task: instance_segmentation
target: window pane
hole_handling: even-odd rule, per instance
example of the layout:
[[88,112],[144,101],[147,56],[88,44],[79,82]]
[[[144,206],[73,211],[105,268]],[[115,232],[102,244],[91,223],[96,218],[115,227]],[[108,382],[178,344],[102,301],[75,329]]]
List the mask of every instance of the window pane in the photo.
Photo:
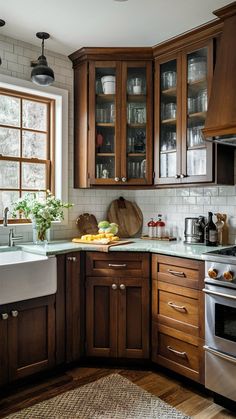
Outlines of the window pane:
[[4,156],[9,156],[20,157],[20,130],[16,129],[6,128],[0,127],[0,153]]
[[23,131],[23,135],[22,137],[23,141],[23,145],[22,156],[28,158],[33,158],[46,159],[47,157],[47,151],[46,134],[29,132],[30,131]]
[[23,100],[23,127],[26,128],[34,129],[35,130],[46,131],[47,127],[47,105],[43,103],[36,102],[27,100]]
[[22,188],[25,189],[46,189],[46,165],[42,164],[32,163],[22,163]]
[[[0,209],[1,219],[2,217],[2,216],[4,208],[8,207],[11,213],[12,207],[12,203],[18,199],[19,197],[19,192],[13,191],[0,191]],[[9,218],[12,218],[10,213]]]
[[[44,203],[46,199],[46,192],[36,192],[36,197],[38,201]],[[31,195],[34,196],[35,194],[35,192],[22,191],[22,197],[24,197],[27,193],[27,195]]]
[[10,96],[0,95],[0,124],[16,126],[20,126],[20,99],[18,98],[12,97]]
[[18,162],[14,162],[2,160],[0,160],[0,188],[19,188],[19,164]]

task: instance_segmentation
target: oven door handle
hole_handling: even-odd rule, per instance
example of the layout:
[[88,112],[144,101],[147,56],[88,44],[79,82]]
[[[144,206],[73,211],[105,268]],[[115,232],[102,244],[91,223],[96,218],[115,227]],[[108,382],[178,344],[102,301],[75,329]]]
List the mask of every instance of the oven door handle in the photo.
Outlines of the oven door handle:
[[204,288],[202,291],[207,294],[212,295],[218,296],[220,297],[227,298],[232,300],[236,300],[236,296],[231,295],[227,294],[214,291],[209,290]]
[[204,348],[204,350],[210,353],[211,353],[216,356],[223,359],[235,364],[236,364],[236,358],[233,357],[225,354],[221,352],[215,350],[206,345],[202,347]]

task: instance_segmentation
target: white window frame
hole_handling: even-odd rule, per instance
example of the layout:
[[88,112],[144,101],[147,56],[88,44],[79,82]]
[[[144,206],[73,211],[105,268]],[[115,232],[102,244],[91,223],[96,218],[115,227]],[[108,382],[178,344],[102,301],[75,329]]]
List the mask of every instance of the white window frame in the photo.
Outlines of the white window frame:
[[[52,86],[44,87],[35,85],[31,82],[9,76],[0,75],[0,87],[3,88],[16,91],[50,98],[55,100],[55,196],[65,202],[68,202],[68,90],[63,89]],[[65,211],[65,219],[60,223],[65,225],[68,224],[68,211]],[[21,227],[29,224],[20,224]],[[11,224],[12,225],[19,225],[19,224]]]

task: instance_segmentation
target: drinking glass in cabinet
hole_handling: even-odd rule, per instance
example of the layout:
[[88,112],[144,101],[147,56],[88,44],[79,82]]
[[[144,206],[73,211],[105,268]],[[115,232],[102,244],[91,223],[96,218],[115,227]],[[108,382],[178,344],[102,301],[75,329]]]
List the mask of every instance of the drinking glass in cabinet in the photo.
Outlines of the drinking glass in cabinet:
[[207,110],[207,90],[205,89],[200,91],[197,97],[197,111],[200,112],[206,112]]
[[99,178],[102,179],[114,178],[114,159],[112,158],[108,158],[110,159],[98,157],[97,159],[96,166],[96,178],[99,179]]
[[206,173],[206,149],[201,149],[197,150],[188,150],[187,153],[187,172],[189,176],[205,175]]
[[127,109],[128,116],[127,114],[128,123],[133,124],[142,124],[146,123],[146,107],[145,107],[141,104],[136,105],[132,103],[129,103]]
[[165,108],[164,115],[165,119],[175,119],[176,117],[177,108],[176,103],[172,102],[171,103],[167,103],[165,106]]
[[163,89],[168,89],[176,87],[176,72],[174,71],[166,71],[161,74],[161,84]]
[[127,81],[127,93],[131,95],[142,95],[146,93],[146,69],[144,68],[130,68],[132,67],[128,68]]
[[188,60],[188,82],[195,82],[200,80],[206,78],[207,64],[206,57],[202,56],[196,56],[192,57],[190,56]]
[[165,153],[161,154],[160,159],[160,176],[163,177],[174,177],[176,174],[176,153],[174,152],[172,153]]
[[188,146],[189,147],[194,147],[199,146],[205,144],[204,138],[203,137],[201,131],[204,127],[203,125],[199,125],[201,126],[197,126],[188,128],[187,132]]
[[129,161],[128,164],[128,177],[131,178],[140,178],[141,176],[141,162],[139,161]]

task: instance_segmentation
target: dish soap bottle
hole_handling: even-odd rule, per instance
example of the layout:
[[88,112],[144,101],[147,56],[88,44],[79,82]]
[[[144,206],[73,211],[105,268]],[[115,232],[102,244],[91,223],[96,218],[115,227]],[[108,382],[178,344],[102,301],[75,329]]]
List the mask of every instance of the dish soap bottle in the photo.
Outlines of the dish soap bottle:
[[155,236],[155,230],[156,224],[154,220],[153,219],[152,217],[151,219],[148,223],[148,235],[150,238],[154,238]]
[[219,245],[222,245],[222,235],[224,224],[223,217],[222,219],[222,214],[220,213],[216,213],[215,215],[217,218],[217,220],[215,224],[216,224],[217,229],[217,233],[218,239],[217,241]]
[[216,246],[217,244],[217,228],[212,219],[213,214],[212,212],[208,212],[208,221],[205,227],[205,242],[206,246]]
[[160,239],[164,237],[165,235],[165,222],[161,220],[162,215],[160,214],[158,214],[158,221],[156,223],[156,237]]

